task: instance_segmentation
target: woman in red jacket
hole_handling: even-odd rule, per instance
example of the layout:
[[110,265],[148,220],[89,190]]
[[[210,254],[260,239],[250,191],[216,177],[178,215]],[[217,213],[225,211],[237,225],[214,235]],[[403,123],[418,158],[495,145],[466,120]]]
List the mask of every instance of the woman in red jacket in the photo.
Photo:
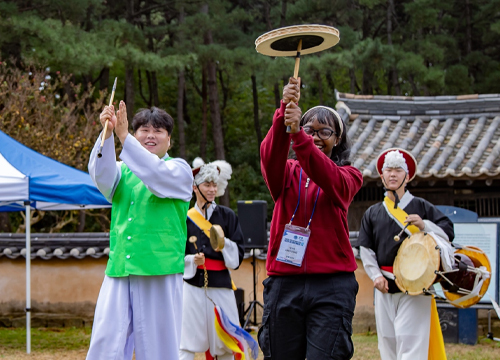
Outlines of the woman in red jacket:
[[[275,203],[266,268],[269,276],[264,282],[264,313],[258,339],[266,360],[340,359],[344,360],[352,358],[354,350],[351,339],[352,331],[352,322],[358,285],[354,275],[356,264],[350,243],[347,216],[349,205],[362,184],[362,174],[349,163],[350,145],[346,135],[346,126],[336,111],[328,107],[318,106],[311,109],[302,116],[298,103],[300,96],[299,80],[290,78],[288,85],[284,88],[281,106],[275,113],[272,126],[261,145],[261,167],[264,178]],[[293,141],[294,159],[288,159],[289,145]],[[291,126],[291,133],[286,132],[286,126]]]

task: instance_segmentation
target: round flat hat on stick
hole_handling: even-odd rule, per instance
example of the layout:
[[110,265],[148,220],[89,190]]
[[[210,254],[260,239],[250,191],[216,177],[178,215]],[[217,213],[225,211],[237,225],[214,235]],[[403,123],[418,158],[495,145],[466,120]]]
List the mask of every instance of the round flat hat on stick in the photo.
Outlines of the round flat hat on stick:
[[270,56],[296,56],[299,43],[302,40],[300,55],[309,54],[325,50],[336,45],[339,41],[339,31],[334,27],[322,25],[296,25],[275,29],[260,36],[255,40],[256,51],[262,54]]
[[[312,24],[310,25],[297,25],[275,29],[260,36],[255,40],[256,51],[262,54],[275,57],[280,56],[295,56],[295,67],[293,77],[297,80],[299,69],[301,55],[315,53],[329,48],[335,45],[340,41],[339,32],[336,28],[329,26]],[[288,126],[286,132],[291,133],[291,127]]]

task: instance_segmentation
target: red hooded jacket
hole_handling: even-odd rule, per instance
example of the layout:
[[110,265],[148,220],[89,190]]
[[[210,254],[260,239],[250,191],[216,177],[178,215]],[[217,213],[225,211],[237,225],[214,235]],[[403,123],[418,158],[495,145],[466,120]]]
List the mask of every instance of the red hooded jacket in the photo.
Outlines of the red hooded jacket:
[[[350,243],[347,219],[348,208],[355,195],[362,186],[362,175],[359,170],[351,166],[338,166],[319,149],[314,144],[313,138],[302,130],[294,134],[287,134],[284,122],[284,114],[286,106],[282,101],[280,108],[276,110],[273,120],[273,124],[261,145],[261,170],[275,204],[271,225],[270,238],[266,267],[268,275],[281,275],[314,274],[344,272],[353,272],[357,267]],[[299,190],[299,176],[303,168],[300,204],[292,225],[306,227],[311,216],[318,189],[321,188],[310,227],[311,233],[301,267],[276,261],[285,225],[290,222],[298,200]],[[298,160],[288,159],[289,145],[293,139],[293,148]],[[308,176],[310,180],[309,187],[305,187]]]

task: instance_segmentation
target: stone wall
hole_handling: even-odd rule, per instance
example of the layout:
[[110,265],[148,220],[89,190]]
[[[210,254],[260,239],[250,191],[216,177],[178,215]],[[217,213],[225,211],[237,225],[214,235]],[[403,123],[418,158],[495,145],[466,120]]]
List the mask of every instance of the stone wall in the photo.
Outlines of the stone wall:
[[[57,259],[46,260],[36,259],[32,260],[31,272],[32,276],[31,286],[32,300],[32,327],[75,327],[92,326],[93,317],[97,298],[104,275],[107,258],[97,258],[86,257],[80,260],[70,258],[65,260]],[[25,327],[25,258],[9,259],[3,256],[0,260],[0,326],[7,327]],[[353,323],[353,329],[354,333],[376,332],[373,299],[373,284],[366,274],[361,262],[357,260],[358,268],[355,273],[359,286]],[[245,310],[254,298],[253,291],[253,275],[252,258],[246,258],[239,269],[232,272],[232,277],[236,286],[244,290]],[[263,281],[266,277],[265,260],[256,259],[255,264],[257,300],[262,303]],[[478,310],[478,335],[487,335],[487,310]],[[500,322],[493,311],[492,317],[493,323],[493,333],[498,337],[500,333]],[[262,315],[262,309],[257,307],[258,323]]]

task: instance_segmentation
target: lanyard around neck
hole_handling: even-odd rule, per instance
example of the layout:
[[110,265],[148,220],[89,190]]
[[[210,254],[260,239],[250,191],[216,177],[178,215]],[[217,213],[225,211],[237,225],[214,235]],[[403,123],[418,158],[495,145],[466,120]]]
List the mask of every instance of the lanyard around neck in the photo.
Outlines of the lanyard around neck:
[[[301,193],[301,182],[303,169],[301,169],[299,179],[299,184],[298,201],[295,209],[289,224],[292,224],[294,218],[300,203]],[[314,214],[318,199],[320,190],[319,186],[318,189],[318,190],[314,204],[311,216],[308,222],[308,224],[306,228],[308,229],[312,220],[312,218]]]

